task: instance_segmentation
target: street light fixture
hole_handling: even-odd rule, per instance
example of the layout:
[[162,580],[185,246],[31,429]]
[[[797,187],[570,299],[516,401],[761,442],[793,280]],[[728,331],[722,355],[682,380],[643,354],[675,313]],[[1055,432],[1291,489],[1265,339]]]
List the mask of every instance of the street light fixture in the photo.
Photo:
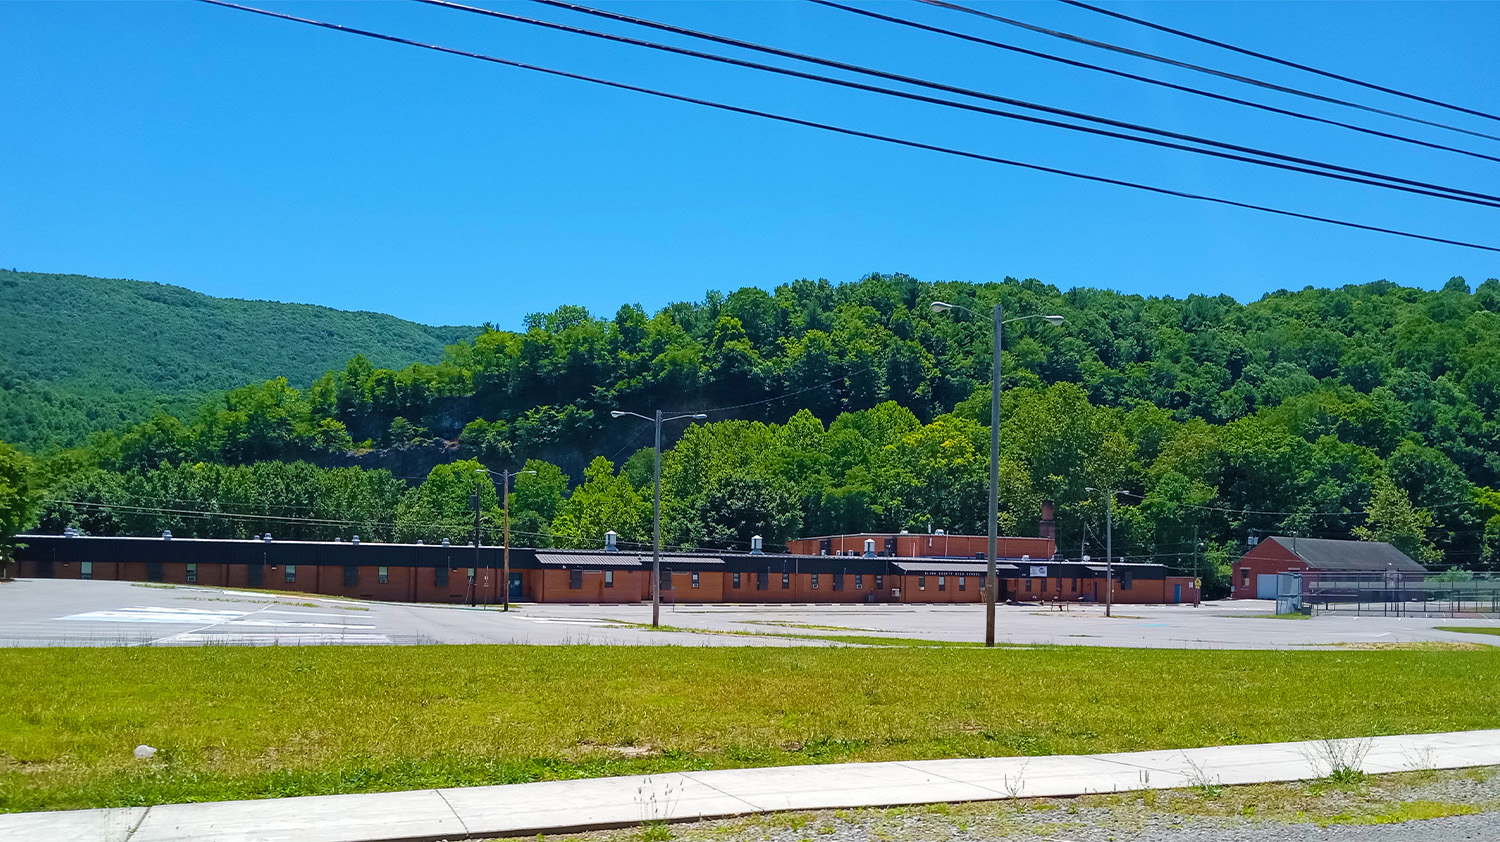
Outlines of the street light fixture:
[[[1113,587],[1112,580],[1112,509],[1115,495],[1124,492],[1114,491],[1108,493],[1106,515],[1106,617],[1111,616]],[[1088,487],[1084,490],[1092,492],[1099,490],[1095,488]]]
[[[509,525],[508,506],[509,488],[511,477],[527,474],[537,474],[534,470],[511,471],[507,469],[497,472],[481,467],[475,473],[488,474],[502,477],[501,493],[503,501],[504,518],[503,537],[504,546],[503,555],[503,578],[502,582],[503,600],[503,610],[508,612],[509,606],[510,576],[509,553]],[[478,534],[476,530],[476,557],[478,554]]]
[[[1001,304],[997,301],[993,308],[993,341],[990,472],[989,496],[987,517],[988,529],[987,573],[985,589],[986,611],[986,628],[985,645],[992,648],[995,643],[995,619],[997,595],[998,499],[1000,407],[1001,383],[1002,325],[1011,322],[1035,319],[1043,319],[1054,325],[1061,325],[1065,319],[1060,315],[1031,315],[1004,319]],[[964,310],[978,316],[977,312],[963,306],[935,300],[930,306],[933,312],[940,313],[955,309]]]
[[655,424],[655,438],[653,522],[653,561],[651,591],[652,597],[652,628],[659,627],[660,589],[660,530],[662,426],[664,422],[684,419],[703,420],[708,416],[703,413],[687,413],[664,417],[662,411],[657,410],[652,417],[629,411],[614,410],[609,414],[616,419],[629,415]]

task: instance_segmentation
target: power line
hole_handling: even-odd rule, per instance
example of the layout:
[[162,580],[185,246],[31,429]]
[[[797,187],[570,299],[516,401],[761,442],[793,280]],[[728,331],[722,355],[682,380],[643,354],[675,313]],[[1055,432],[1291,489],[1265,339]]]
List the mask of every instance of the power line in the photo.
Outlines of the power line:
[[1184,31],[1085,3],[1078,0],[1061,0],[1069,5],[1195,41],[1296,69],[1388,94],[1492,120],[1500,120],[1500,116],[1431,98],[1368,82],[1295,62]]
[[198,0],[203,3],[379,40],[466,57],[501,65],[739,114],[912,148],[1077,179],[1188,199],[1406,238],[1499,253],[1500,247],[1405,231],[1183,191],[962,150],[778,114],[525,63],[460,49],[425,43],[385,34],[218,0]]
[[1068,41],[1211,75],[1288,94],[1355,109],[1491,140],[1500,140],[1500,136],[1492,135],[1455,126],[1289,87],[1266,81],[1174,59],[1031,24],[982,11],[945,0],[914,0],[928,5],[968,14]]
[[1094,71],[1181,92],[1294,118],[1337,127],[1382,138],[1500,163],[1500,157],[1393,133],[1223,94],[1030,49],[983,37],[848,5],[830,0],[808,0],[813,3],[874,19],[984,45],[1065,65]]
[[[1499,206],[1500,196],[1486,194],[1309,159],[1064,109],[762,45],[555,0],[539,0],[535,2],[823,66],[1117,128],[1213,147],[1206,149],[1100,129],[795,70],[476,7],[445,0],[415,0],[425,4],[705,60],[894,97],[1101,136],[1258,165],[1493,207]],[[1215,150],[1230,150],[1273,160],[1262,160]],[[1302,165],[1293,167],[1276,161]]]

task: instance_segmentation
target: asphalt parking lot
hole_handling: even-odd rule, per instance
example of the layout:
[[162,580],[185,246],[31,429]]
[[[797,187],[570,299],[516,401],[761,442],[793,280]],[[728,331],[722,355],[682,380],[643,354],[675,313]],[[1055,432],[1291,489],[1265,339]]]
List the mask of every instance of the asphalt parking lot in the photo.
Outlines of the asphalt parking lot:
[[[665,605],[661,623],[678,631],[653,631],[639,626],[650,623],[650,604],[610,606],[517,604],[508,615],[496,608],[369,602],[332,598],[111,581],[21,580],[0,586],[0,646],[262,645],[579,644],[612,645],[848,645],[825,637],[889,637],[978,642],[985,624],[981,605]],[[1274,619],[1272,602],[1226,601],[1196,607],[1121,605],[1107,619],[1100,606],[1075,606],[1065,612],[1032,605],[999,607],[996,639],[1015,645],[1078,645],[1167,648],[1320,649],[1431,642],[1500,645],[1500,637],[1437,631],[1440,625],[1500,625],[1492,620],[1325,615],[1303,620]]]

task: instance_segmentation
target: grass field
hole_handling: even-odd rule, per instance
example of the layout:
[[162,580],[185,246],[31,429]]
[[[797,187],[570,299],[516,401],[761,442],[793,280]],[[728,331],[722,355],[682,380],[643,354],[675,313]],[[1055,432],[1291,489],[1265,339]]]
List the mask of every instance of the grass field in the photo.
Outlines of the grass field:
[[1500,627],[1488,626],[1438,626],[1437,630],[1452,632],[1492,635],[1500,635]]
[[[1500,652],[1288,652],[1052,648],[1032,650],[801,648],[431,646],[401,647],[0,649],[0,810],[13,811],[387,790],[707,768],[847,761],[1113,751],[1500,727]],[[162,750],[153,761],[134,761],[131,750],[141,742]]]

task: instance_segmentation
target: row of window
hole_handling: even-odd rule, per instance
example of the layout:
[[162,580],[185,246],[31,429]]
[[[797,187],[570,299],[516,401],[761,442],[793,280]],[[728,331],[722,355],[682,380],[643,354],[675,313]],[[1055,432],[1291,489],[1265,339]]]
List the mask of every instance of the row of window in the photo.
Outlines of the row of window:
[[[350,565],[344,567],[344,586],[353,587],[358,586],[358,567]],[[434,568],[434,586],[447,587],[449,583],[449,568]],[[569,573],[569,589],[581,589],[583,585],[583,569],[571,569]],[[770,573],[757,571],[756,590],[768,590]],[[1122,572],[1119,580],[1121,590],[1133,589],[1133,573]],[[197,563],[187,563],[186,568],[186,583],[197,583]],[[284,579],[286,583],[296,583],[296,565],[284,565]],[[80,562],[80,579],[92,579],[92,562]],[[833,591],[844,591],[846,574],[833,574]],[[389,583],[389,567],[382,566],[377,569],[378,583],[385,584]],[[604,573],[604,588],[614,588],[614,571],[607,569]],[[742,586],[742,573],[735,571],[732,575],[732,587],[739,590]],[[791,573],[781,573],[781,589],[791,589]],[[938,575],[936,585],[938,591],[946,591],[948,575]],[[809,575],[812,589],[820,589],[821,574],[815,573]],[[966,592],[968,575],[958,575],[957,590]],[[861,591],[864,586],[864,574],[854,574],[854,588]],[[662,589],[671,590],[670,571],[663,571]],[[880,590],[884,588],[883,575],[873,575],[874,590]],[[701,583],[699,572],[691,572],[691,588],[699,588]],[[927,575],[918,575],[917,580],[919,591],[927,589]],[[1070,590],[1075,593],[1079,590],[1080,578],[1072,578]],[[1241,585],[1248,585],[1249,571],[1242,568]],[[1034,579],[1026,578],[1024,590],[1032,593]],[[475,568],[468,568],[469,583],[474,582]],[[980,580],[976,587],[983,589],[984,575],[975,577]],[[1058,578],[1058,588],[1060,593],[1064,579]]]

